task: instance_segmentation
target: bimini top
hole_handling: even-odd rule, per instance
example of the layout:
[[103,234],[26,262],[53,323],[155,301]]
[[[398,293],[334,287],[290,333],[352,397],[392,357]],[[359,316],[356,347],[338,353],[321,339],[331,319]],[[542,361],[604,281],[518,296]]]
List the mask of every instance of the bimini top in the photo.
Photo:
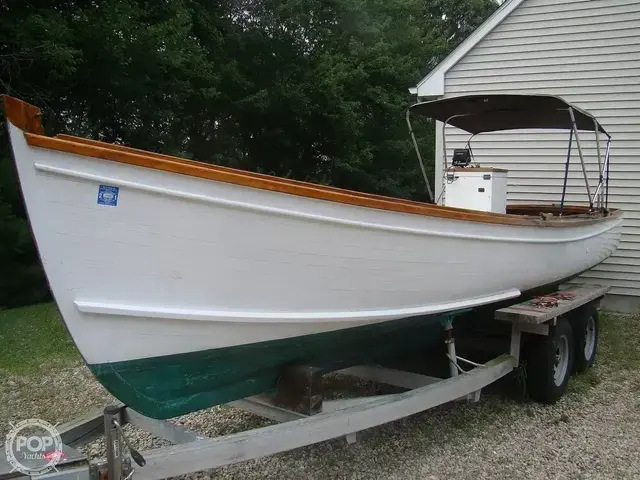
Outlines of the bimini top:
[[610,136],[591,114],[569,103],[557,96],[546,95],[497,94],[495,95],[466,95],[418,103],[409,107],[412,113],[429,117],[449,124],[473,134],[493,131],[532,128],[572,129],[572,122],[569,109],[573,110],[577,129],[593,131],[597,130]]

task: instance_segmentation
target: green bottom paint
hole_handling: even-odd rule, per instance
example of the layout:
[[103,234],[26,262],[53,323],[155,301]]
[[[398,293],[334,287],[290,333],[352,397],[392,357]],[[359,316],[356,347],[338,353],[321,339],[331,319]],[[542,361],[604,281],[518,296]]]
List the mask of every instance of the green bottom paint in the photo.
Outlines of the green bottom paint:
[[195,352],[120,362],[89,365],[90,369],[109,392],[129,407],[152,418],[165,419],[254,395],[272,391],[277,381],[279,369],[287,364],[308,364],[333,370],[364,362],[373,361],[405,351],[413,351],[444,341],[444,330],[440,322],[445,316],[422,316],[409,319],[397,320],[343,330],[312,335]]

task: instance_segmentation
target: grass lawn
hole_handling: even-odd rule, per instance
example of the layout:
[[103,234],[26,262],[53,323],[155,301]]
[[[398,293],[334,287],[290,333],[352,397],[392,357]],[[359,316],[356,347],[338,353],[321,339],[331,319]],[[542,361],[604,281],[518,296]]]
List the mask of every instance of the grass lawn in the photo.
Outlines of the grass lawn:
[[598,353],[602,364],[610,367],[614,367],[622,371],[627,370],[631,370],[636,371],[640,370],[640,314],[627,315],[619,314],[607,313],[602,316],[600,328],[600,341]]
[[640,372],[640,314],[620,314],[604,312],[600,314],[600,320],[599,341],[596,361],[593,367],[580,375],[572,376],[567,388],[567,394],[582,394],[587,392],[590,388],[599,384],[604,376],[608,378],[616,377],[623,381],[627,372]]
[[0,375],[7,374],[30,374],[53,365],[64,366],[81,359],[80,355],[65,327],[57,310],[55,303],[46,303],[32,306],[0,311]]

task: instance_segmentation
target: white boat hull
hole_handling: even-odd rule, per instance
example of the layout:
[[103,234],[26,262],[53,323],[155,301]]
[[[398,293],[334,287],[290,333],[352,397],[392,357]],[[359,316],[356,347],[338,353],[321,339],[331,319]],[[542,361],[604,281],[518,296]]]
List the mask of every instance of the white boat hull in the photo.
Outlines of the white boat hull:
[[[28,145],[21,130],[9,122],[11,141],[32,228],[53,294],[73,338],[88,364],[101,364],[205,350],[326,332],[418,315],[447,312],[516,297],[522,292],[576,275],[602,262],[617,248],[620,235],[621,216],[569,227],[516,226],[441,218],[362,207],[183,175]],[[118,187],[117,205],[107,188],[101,204],[98,199],[100,186]]]

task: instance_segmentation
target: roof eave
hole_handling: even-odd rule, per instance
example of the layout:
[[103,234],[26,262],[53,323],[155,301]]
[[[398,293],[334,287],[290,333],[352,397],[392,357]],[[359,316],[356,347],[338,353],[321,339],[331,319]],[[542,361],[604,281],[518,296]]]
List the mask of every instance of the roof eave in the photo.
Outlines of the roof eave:
[[473,32],[426,76],[414,87],[409,89],[410,93],[417,96],[418,100],[430,98],[438,98],[444,96],[445,84],[445,73],[456,64],[474,47],[488,34],[506,18],[509,14],[519,6],[525,0],[507,0],[482,24]]

